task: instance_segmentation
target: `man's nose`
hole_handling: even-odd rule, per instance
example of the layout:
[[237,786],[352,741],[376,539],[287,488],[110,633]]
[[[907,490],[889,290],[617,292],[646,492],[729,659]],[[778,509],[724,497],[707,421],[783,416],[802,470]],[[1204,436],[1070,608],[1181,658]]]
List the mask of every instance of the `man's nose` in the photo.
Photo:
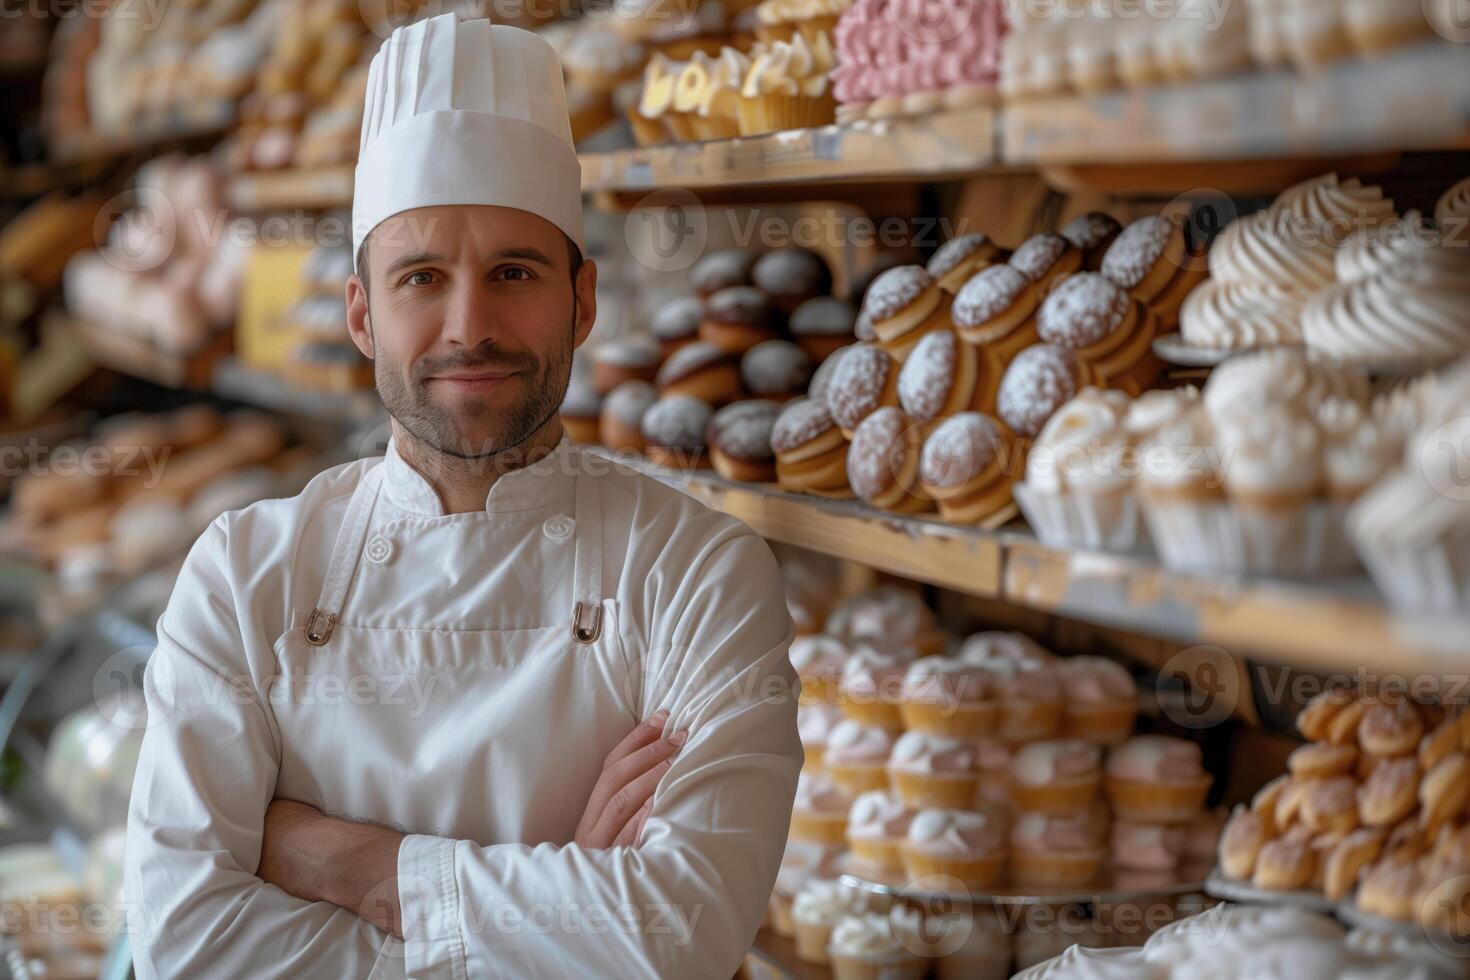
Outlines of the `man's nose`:
[[442,332],[446,341],[472,348],[486,342],[496,343],[500,338],[501,331],[497,318],[496,304],[487,285],[477,279],[461,278],[453,288],[450,301],[445,312],[445,321]]

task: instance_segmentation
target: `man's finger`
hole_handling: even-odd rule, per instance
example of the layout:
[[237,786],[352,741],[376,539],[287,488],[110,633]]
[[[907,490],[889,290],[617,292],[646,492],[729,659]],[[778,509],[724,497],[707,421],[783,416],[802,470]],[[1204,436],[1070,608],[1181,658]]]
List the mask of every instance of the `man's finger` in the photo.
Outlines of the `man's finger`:
[[675,733],[670,738],[660,738],[651,744],[637,750],[606,769],[604,773],[613,787],[620,787],[626,785],[642,774],[647,772],[676,753],[687,739],[687,731]]
[[612,846],[635,846],[640,836],[644,825],[651,811],[652,801],[651,796],[633,817],[625,825],[619,833]]
[[634,752],[652,743],[661,736],[667,723],[669,715],[668,710],[661,710],[637,726],[614,747],[604,760],[604,769]]
[[616,791],[601,815],[593,838],[601,841],[613,841],[621,829],[651,798],[660,780],[672,764],[672,759],[667,759]]

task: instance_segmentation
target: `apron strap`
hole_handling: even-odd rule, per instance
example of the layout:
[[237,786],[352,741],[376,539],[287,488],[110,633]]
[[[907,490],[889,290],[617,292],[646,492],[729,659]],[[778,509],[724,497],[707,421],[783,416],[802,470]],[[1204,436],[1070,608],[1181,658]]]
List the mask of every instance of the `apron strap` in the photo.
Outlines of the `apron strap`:
[[571,626],[573,637],[578,643],[589,644],[597,640],[602,630],[601,547],[602,541],[600,499],[595,479],[586,473],[583,465],[576,478],[575,503],[575,530],[574,605]]
[[306,640],[313,645],[322,647],[330,640],[360,558],[370,525],[370,519],[382,484],[383,466],[381,462],[365,474],[354,490],[335,544],[318,603],[311,613],[306,625]]

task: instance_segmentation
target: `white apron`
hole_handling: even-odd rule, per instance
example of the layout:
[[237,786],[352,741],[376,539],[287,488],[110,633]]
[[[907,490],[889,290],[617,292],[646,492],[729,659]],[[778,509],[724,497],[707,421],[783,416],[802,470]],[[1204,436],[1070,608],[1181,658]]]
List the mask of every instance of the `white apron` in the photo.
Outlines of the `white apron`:
[[[638,722],[637,672],[631,668],[620,638],[618,603],[603,595],[601,513],[596,479],[584,473],[576,476],[574,520],[514,512],[402,517],[374,526],[373,517],[385,474],[381,463],[365,474],[352,494],[316,608],[307,615],[293,609],[290,629],[275,642],[275,654],[291,697],[271,692],[281,754],[276,796],[310,803],[330,814],[389,825],[409,833],[494,843],[566,843],[572,838],[605,756]],[[543,610],[541,628],[497,629],[505,610],[496,595],[506,570],[477,581],[428,582],[431,598],[453,593],[460,607],[479,610],[479,623],[446,623],[425,598],[425,578],[440,574],[447,550],[501,545],[517,533],[543,535],[551,545],[546,568],[571,569],[573,605]],[[396,629],[360,625],[366,601],[380,622],[400,594],[413,595],[404,613],[416,627]]]

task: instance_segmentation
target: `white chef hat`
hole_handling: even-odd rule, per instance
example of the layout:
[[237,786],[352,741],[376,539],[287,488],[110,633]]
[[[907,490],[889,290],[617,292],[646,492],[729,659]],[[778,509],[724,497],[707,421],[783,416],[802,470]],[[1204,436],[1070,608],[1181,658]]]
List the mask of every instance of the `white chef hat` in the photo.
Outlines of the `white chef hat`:
[[382,221],[405,210],[438,205],[496,205],[522,209],[552,222],[584,249],[579,161],[574,149],[560,63],[550,43],[535,33],[478,19],[460,21],[455,13],[447,13],[396,29],[373,58],[370,68],[353,199],[353,262],[365,237]]

